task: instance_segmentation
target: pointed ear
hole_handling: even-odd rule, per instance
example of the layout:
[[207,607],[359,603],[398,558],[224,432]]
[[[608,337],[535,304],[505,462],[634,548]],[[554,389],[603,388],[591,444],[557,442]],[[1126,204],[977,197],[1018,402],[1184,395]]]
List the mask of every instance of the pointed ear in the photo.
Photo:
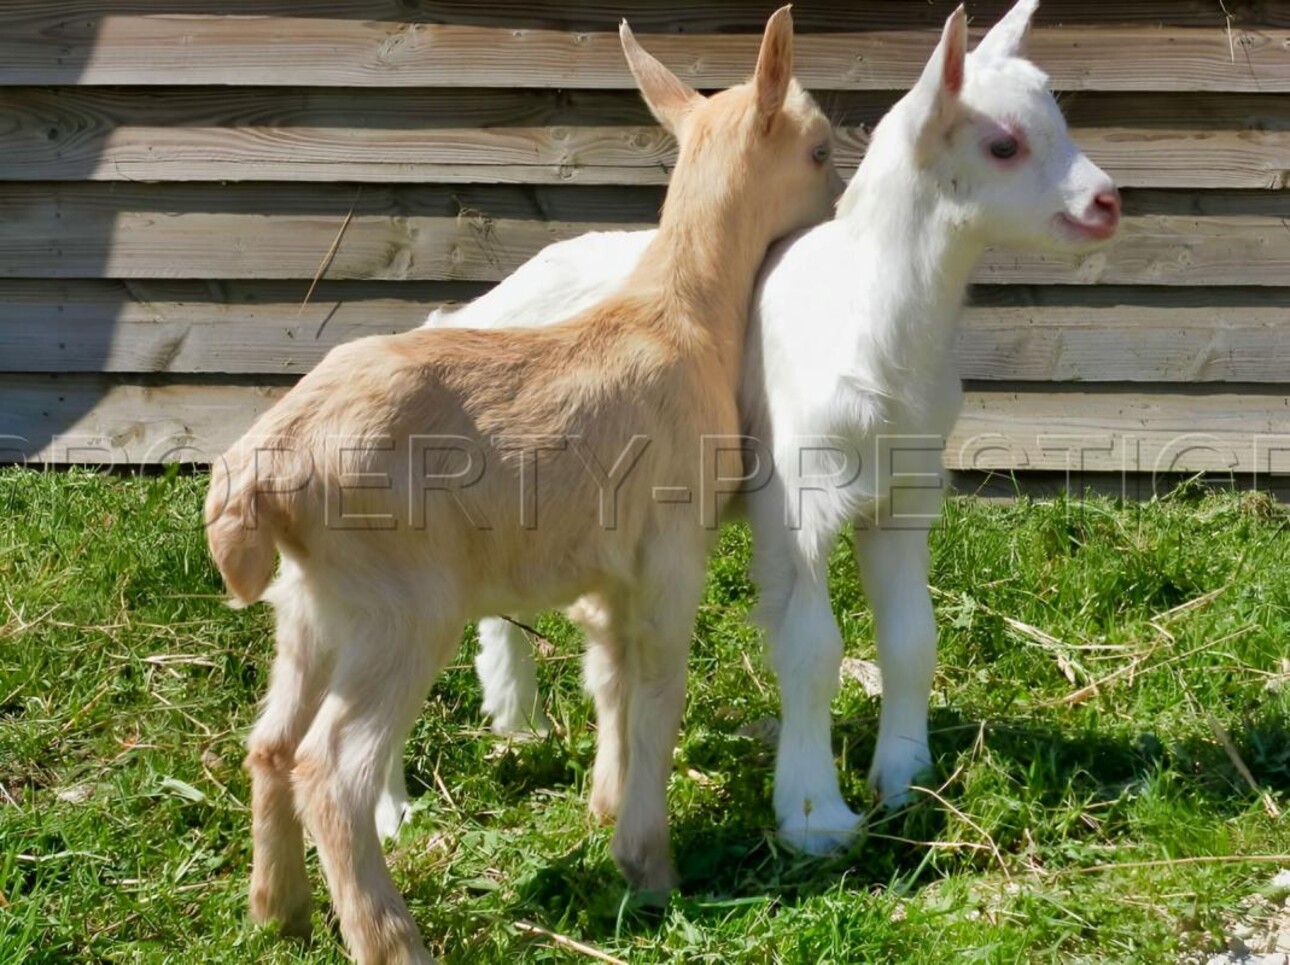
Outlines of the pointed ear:
[[960,95],[963,87],[965,71],[967,34],[965,9],[961,4],[946,21],[940,42],[912,91],[919,100],[919,113],[915,114],[916,136],[920,157],[929,159],[934,153],[937,145],[957,119]]
[[1024,56],[1027,37],[1032,17],[1038,5],[1038,0],[1019,0],[1004,17],[1000,19],[979,43],[973,53],[974,58],[985,60],[1003,59]]
[[653,114],[666,129],[676,136],[690,110],[703,97],[681,81],[668,69],[639,45],[625,19],[620,26],[620,39],[628,64],[643,98]]
[[793,74],[793,24],[790,4],[777,10],[767,21],[754,77],[758,115],[766,127],[783,106]]

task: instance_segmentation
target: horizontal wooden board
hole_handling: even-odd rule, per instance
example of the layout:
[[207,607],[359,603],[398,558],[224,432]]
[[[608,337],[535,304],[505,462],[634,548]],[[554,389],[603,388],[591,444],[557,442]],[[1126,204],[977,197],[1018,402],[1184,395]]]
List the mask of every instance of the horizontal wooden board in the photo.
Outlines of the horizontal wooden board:
[[[5,0],[6,19],[39,25],[51,23],[54,11],[63,19],[93,26],[106,16],[128,13],[134,16],[264,16],[423,23],[448,23],[571,30],[602,30],[627,16],[636,30],[646,32],[719,33],[760,32],[770,7],[739,0],[708,0],[700,5],[684,0],[473,0],[468,4],[457,0],[216,0],[116,0],[108,7],[100,0],[58,0],[56,7],[47,0]],[[1230,21],[1234,26],[1290,26],[1290,5],[1284,0],[1226,0],[1220,5],[1208,0],[1045,0],[1035,16],[1039,24],[1135,23],[1223,27]],[[796,0],[792,8],[797,32],[939,27],[957,4],[955,0],[858,4],[844,0]],[[974,0],[969,11],[974,22],[991,24],[1012,6],[1014,0]]]
[[[55,5],[46,15],[6,16],[0,36],[0,84],[242,85],[633,88],[616,32],[487,27],[455,23],[350,20],[295,15],[244,17],[118,13],[100,17],[70,18]],[[1095,26],[1036,27],[1030,39],[1030,54],[1061,90],[1210,90],[1260,92],[1290,91],[1290,30],[1274,27],[1224,29],[1215,27]],[[805,85],[819,89],[905,89],[915,81],[936,42],[935,30],[885,30],[801,35],[796,42],[796,74]],[[759,39],[753,34],[660,34],[649,38],[649,49],[690,85],[705,89],[726,87],[744,80],[755,63]]]
[[[656,216],[662,193],[655,188],[541,187],[358,187],[339,185],[155,185],[76,183],[0,186],[0,277],[81,278],[313,278],[351,210],[353,214],[326,274],[333,279],[498,281],[546,244],[594,229],[645,226]],[[1210,192],[1190,194],[1144,191],[1126,195],[1126,223],[1116,243],[1084,257],[1029,251],[988,253],[976,275],[976,282],[1067,284],[1284,285],[1290,257],[1290,194],[1259,192]]]
[[[386,284],[336,283],[322,287],[302,309],[306,282],[221,284],[212,292],[201,282],[0,281],[0,372],[299,374],[311,368],[331,347],[362,336],[400,331],[421,325],[429,309],[474,295],[479,286],[427,283]],[[1290,378],[1290,289],[1120,289],[1112,287],[1018,288],[983,289],[965,312],[958,348],[961,374],[967,379],[1029,381],[1203,382],[1280,383]]]
[[[665,184],[675,161],[675,142],[654,124],[636,93],[627,91],[347,90],[0,88],[6,150],[0,153],[0,180],[215,181],[344,181],[367,182]],[[1278,188],[1290,185],[1290,96],[1189,94],[1136,95],[1086,93],[1068,102],[1075,140],[1124,187]],[[848,176],[863,155],[869,132],[895,97],[886,92],[838,92],[823,99],[828,113],[840,125],[837,163]]]
[[1020,470],[1173,473],[1181,472],[1290,473],[1290,386],[1254,391],[1206,391],[1199,387],[1179,392],[1124,392],[1108,385],[1089,389],[1050,385],[1046,391],[981,389],[978,384],[966,393],[964,411],[947,444],[943,461],[947,468],[958,470]]
[[[982,471],[1082,469],[1086,471],[1290,473],[1290,396],[1283,390],[1207,391],[1139,391],[1105,386],[1087,391],[1046,385],[1040,389],[968,391],[962,419],[944,446],[944,464],[952,470]],[[207,462],[226,448],[288,388],[283,384],[210,383],[192,384],[110,380],[100,376],[0,375],[6,405],[0,412],[0,461],[19,461],[24,452],[31,461],[107,463],[123,466],[172,461]],[[1082,464],[1072,461],[1071,451],[1083,453]]]

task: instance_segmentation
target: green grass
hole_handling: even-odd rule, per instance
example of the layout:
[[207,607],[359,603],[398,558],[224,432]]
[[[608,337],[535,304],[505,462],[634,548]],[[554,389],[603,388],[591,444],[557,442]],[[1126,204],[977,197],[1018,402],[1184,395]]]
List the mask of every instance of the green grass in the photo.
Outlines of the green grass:
[[[634,906],[607,855],[608,831],[590,824],[583,808],[594,735],[571,631],[554,617],[541,624],[553,645],[540,667],[559,735],[539,743],[499,745],[482,728],[469,642],[436,687],[410,744],[407,770],[418,813],[390,855],[393,870],[431,947],[458,964],[588,960],[515,927],[528,921],[634,962],[1172,961],[1189,949],[1218,946],[1225,925],[1276,868],[1227,858],[1290,852],[1290,834],[1238,772],[1214,732],[1218,724],[1273,805],[1290,808],[1290,683],[1277,686],[1290,634],[1290,516],[1257,496],[1182,494],[1143,506],[1061,500],[1000,506],[955,499],[934,535],[933,585],[942,634],[932,725],[939,788],[904,813],[874,819],[868,839],[842,859],[805,861],[776,847],[770,803],[772,751],[745,731],[776,712],[774,689],[744,617],[755,593],[746,576],[747,531],[727,529],[713,567],[692,657],[690,699],[670,794],[676,856],[685,884],[666,911]],[[0,479],[0,962],[340,962],[317,867],[318,926],[310,948],[281,941],[247,922],[248,790],[240,755],[271,656],[268,611],[227,609],[197,523],[202,477],[121,478],[8,471]],[[875,736],[877,702],[850,682],[835,703],[836,737],[848,799],[866,804],[865,772]],[[833,601],[852,657],[873,658],[871,623],[846,545],[833,556]]]

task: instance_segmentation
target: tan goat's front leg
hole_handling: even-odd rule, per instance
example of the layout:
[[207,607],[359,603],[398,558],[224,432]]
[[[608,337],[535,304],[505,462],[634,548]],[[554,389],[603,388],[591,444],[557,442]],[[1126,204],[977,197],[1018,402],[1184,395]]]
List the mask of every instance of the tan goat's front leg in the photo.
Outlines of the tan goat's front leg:
[[703,586],[704,561],[701,555],[693,560],[668,559],[667,565],[650,567],[657,577],[643,580],[633,587],[629,613],[622,635],[626,668],[626,736],[623,744],[627,759],[620,813],[611,849],[618,867],[633,889],[664,896],[677,882],[671,858],[666,790],[685,701],[686,667],[694,620]]

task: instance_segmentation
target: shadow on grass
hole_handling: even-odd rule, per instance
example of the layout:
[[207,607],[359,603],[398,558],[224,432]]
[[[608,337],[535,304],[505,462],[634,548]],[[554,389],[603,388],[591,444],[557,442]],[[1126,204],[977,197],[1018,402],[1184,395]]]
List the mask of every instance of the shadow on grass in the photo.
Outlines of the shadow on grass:
[[[927,796],[899,813],[875,816],[864,839],[848,854],[822,859],[805,858],[786,851],[776,842],[770,796],[774,757],[767,747],[730,733],[711,730],[687,741],[683,768],[696,764],[720,778],[719,801],[696,802],[673,790],[673,848],[682,884],[672,901],[693,922],[723,919],[736,904],[790,905],[835,889],[914,893],[953,873],[990,873],[1001,856],[1015,865],[1037,846],[1049,858],[1075,864],[1108,860],[1107,840],[1133,842],[1129,809],[1135,796],[1150,793],[1183,796],[1189,808],[1221,821],[1257,806],[1257,798],[1216,739],[1180,739],[1144,732],[1116,738],[1093,730],[1073,732],[1022,717],[982,723],[943,709],[932,715],[933,748],[940,780],[963,767],[957,778],[939,790],[944,802]],[[537,859],[505,914],[556,925],[576,917],[589,940],[657,933],[668,912],[636,903],[604,850],[587,840],[565,853]],[[1290,722],[1283,701],[1270,699],[1250,708],[1245,724],[1230,735],[1258,786],[1274,793],[1290,791]],[[562,785],[588,764],[555,740],[514,746],[496,771],[504,799],[518,801],[540,788]],[[852,770],[868,762],[875,734],[873,718],[843,720],[836,728]],[[956,808],[967,812],[989,835],[990,847],[930,848],[960,835],[951,825]],[[1096,824],[1069,821],[1058,831],[1043,824],[1042,815],[1097,814]],[[862,802],[863,788],[855,785],[847,790],[854,803]]]

